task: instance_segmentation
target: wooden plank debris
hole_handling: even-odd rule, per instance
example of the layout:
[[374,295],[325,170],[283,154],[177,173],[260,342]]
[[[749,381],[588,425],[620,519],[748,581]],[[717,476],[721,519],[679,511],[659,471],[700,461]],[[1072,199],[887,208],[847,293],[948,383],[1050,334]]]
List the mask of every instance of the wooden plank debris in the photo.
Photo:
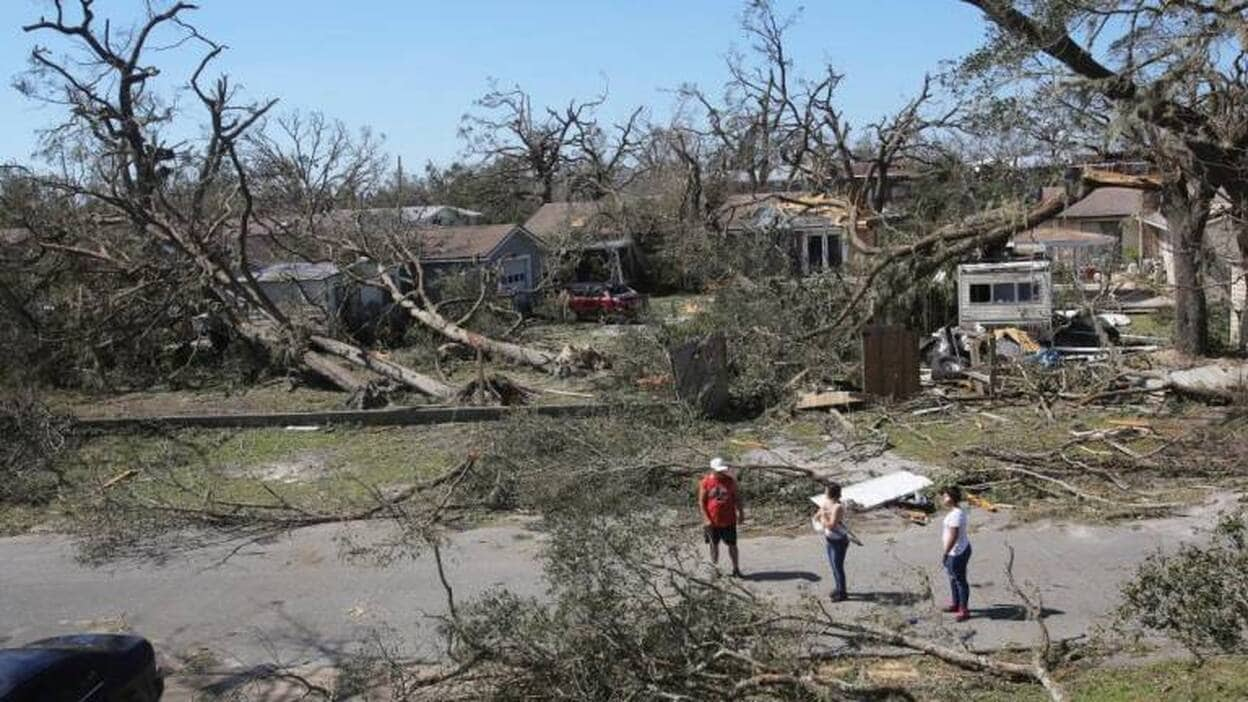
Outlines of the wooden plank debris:
[[871,396],[901,400],[917,394],[920,388],[919,360],[919,340],[916,332],[897,325],[875,325],[864,329],[862,336],[862,387],[864,392]]
[[865,403],[866,399],[862,394],[849,391],[832,391],[820,393],[810,393],[799,397],[794,409],[801,410],[839,408],[855,408]]

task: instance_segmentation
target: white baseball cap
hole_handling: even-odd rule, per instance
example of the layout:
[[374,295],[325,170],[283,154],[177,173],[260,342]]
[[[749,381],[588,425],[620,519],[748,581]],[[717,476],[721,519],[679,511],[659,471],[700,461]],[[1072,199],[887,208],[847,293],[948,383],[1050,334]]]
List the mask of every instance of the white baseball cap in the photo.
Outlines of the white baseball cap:
[[711,470],[718,473],[727,471],[730,467],[721,457],[715,457],[710,462],[710,466]]

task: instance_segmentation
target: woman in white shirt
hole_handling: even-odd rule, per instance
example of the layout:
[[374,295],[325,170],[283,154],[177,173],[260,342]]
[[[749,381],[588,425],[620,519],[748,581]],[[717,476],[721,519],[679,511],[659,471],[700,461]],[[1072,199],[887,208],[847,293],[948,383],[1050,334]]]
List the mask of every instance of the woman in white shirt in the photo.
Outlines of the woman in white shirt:
[[835,586],[831,596],[832,601],[837,602],[845,600],[847,595],[844,565],[851,535],[845,523],[845,506],[841,500],[841,488],[839,484],[831,483],[826,488],[824,501],[815,517],[823,528],[827,558],[833,573]]
[[962,622],[970,618],[969,609],[969,586],[967,576],[967,570],[972,551],[968,536],[968,519],[966,510],[960,505],[962,498],[961,488],[955,486],[948,486],[941,491],[942,502],[950,511],[943,520],[942,549],[942,564],[949,576],[952,594],[951,603],[943,611],[955,614],[955,621]]

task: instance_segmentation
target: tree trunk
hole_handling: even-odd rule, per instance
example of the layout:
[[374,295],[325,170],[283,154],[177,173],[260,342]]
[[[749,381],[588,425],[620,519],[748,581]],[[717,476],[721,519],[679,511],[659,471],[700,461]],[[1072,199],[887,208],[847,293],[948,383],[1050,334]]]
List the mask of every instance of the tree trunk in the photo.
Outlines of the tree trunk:
[[1207,306],[1204,288],[1203,263],[1203,243],[1205,226],[1209,213],[1212,196],[1207,186],[1196,180],[1180,176],[1161,190],[1162,209],[1168,224],[1168,234],[1174,262],[1174,278],[1171,282],[1174,287],[1175,308],[1174,337],[1176,348],[1186,355],[1203,356],[1208,352]]
[[525,365],[553,374],[559,375],[569,371],[569,365],[556,353],[492,339],[463,328],[438,314],[421,306],[404,294],[390,275],[382,271],[380,277],[395,303],[399,305],[420,323],[449,339],[498,358]]
[[361,382],[347,370],[338,363],[325,355],[314,351],[309,351],[304,353],[300,360],[310,370],[329,381],[342,390],[349,392],[355,392],[363,388],[365,384]]
[[1226,260],[1229,276],[1227,289],[1229,309],[1229,341],[1233,349],[1242,354],[1248,353],[1248,183],[1235,182],[1223,186],[1231,202],[1230,212],[1226,214],[1228,231],[1222,232],[1229,240],[1219,238],[1214,247],[1218,256]]
[[[1236,240],[1239,253],[1239,264],[1231,266],[1230,304],[1231,328],[1231,342],[1240,354],[1248,353],[1248,218],[1248,207],[1238,206],[1231,213],[1236,229]],[[1239,315],[1236,319],[1236,307]]]
[[541,198],[542,204],[547,204],[553,202],[554,180],[554,175],[552,171],[551,173],[545,173],[540,176],[541,188]]
[[[439,399],[450,400],[457,395],[459,389],[381,358],[374,353],[350,344],[319,335],[312,335],[308,340],[314,350],[304,352],[299,358],[304,367],[322,377],[347,392],[355,392],[363,387],[363,383],[332,359],[337,358],[356,366],[361,367],[422,393]],[[263,324],[240,319],[233,325],[240,335],[252,342],[269,349],[277,348],[280,344],[280,338],[274,334],[274,328]]]
[[454,398],[460,392],[457,388],[384,359],[375,353],[350,344],[314,334],[309,340],[310,344],[319,350],[345,360],[353,364],[367,369],[430,396],[446,400]]

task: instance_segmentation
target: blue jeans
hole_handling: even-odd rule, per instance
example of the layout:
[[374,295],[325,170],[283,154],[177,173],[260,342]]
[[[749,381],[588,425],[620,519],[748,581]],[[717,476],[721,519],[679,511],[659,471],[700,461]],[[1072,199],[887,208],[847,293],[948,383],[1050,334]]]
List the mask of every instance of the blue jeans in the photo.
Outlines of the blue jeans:
[[850,542],[847,538],[835,539],[825,537],[827,557],[832,570],[835,582],[834,597],[843,599],[846,595],[846,580],[844,566],[846,555]]
[[968,609],[969,599],[969,585],[967,577],[968,565],[972,552],[969,544],[965,551],[956,556],[946,556],[944,560],[944,566],[950,580],[952,596],[952,604],[959,608],[964,610]]

